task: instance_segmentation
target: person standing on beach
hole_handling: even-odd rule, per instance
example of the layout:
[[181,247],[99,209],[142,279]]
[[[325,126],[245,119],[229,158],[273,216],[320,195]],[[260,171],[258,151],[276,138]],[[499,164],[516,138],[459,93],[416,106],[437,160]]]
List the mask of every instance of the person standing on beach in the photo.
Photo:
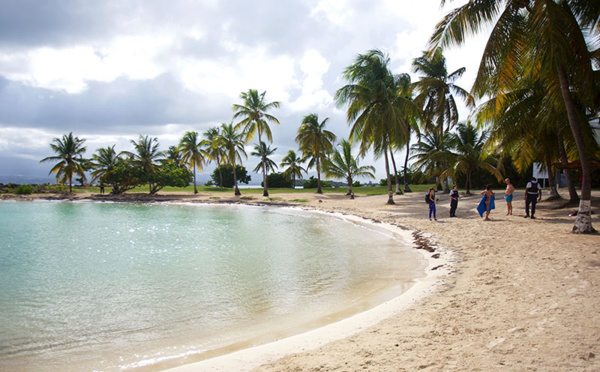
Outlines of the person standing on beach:
[[515,190],[515,189],[511,182],[509,178],[506,178],[505,181],[506,185],[507,185],[505,193],[505,199],[507,203],[507,214],[505,215],[512,215],[512,206],[513,194]]
[[530,218],[530,204],[531,206],[531,218],[535,220],[536,203],[541,200],[542,196],[542,191],[535,177],[532,177],[531,181],[527,183],[526,187],[525,196],[525,204],[526,216],[523,218]]
[[456,211],[458,202],[459,194],[457,190],[457,185],[453,185],[453,187],[449,195],[451,199],[450,204],[450,217],[456,217]]
[[436,214],[436,203],[435,190],[434,188],[430,188],[429,193],[429,216],[430,222],[432,219],[432,214],[434,220],[437,221]]
[[485,213],[484,221],[490,221],[489,216],[491,209],[495,209],[494,197],[495,197],[494,193],[492,189],[491,185],[487,185],[486,190],[482,191],[481,193],[483,196],[477,209],[481,217]]

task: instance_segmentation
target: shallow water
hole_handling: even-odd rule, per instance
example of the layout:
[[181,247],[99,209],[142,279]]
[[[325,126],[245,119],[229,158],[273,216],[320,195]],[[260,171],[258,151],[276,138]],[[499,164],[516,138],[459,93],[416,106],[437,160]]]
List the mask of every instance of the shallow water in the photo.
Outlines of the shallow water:
[[245,346],[289,335],[336,320],[402,293],[423,270],[423,261],[394,234],[374,227],[323,214],[291,209],[238,206],[188,205],[145,205],[100,203],[35,202],[0,202],[0,365],[0,370],[36,371],[154,369],[176,364],[185,356],[198,359],[210,351],[238,343]]

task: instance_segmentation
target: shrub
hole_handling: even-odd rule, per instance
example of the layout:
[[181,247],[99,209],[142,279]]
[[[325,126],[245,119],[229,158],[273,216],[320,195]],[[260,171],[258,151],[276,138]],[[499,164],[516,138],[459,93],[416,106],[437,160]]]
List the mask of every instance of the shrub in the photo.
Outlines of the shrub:
[[15,194],[24,195],[29,195],[34,193],[34,189],[33,186],[27,185],[20,185],[13,191]]

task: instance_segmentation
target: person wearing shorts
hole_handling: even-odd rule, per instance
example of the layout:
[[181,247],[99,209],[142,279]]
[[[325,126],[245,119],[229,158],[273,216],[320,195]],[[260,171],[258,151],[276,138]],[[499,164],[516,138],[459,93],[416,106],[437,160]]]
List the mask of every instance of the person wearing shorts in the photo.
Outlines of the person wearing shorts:
[[506,178],[505,181],[506,185],[507,185],[505,193],[505,199],[507,203],[507,214],[505,215],[512,215],[512,204],[513,196],[515,189],[511,182],[509,178]]

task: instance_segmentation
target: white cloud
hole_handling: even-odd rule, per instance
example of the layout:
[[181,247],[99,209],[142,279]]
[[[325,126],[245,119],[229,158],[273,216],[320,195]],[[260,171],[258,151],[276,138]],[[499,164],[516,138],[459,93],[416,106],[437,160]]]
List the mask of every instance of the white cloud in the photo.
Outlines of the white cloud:
[[289,103],[290,108],[295,111],[306,111],[313,108],[321,109],[328,106],[333,102],[333,98],[329,92],[323,88],[323,75],[328,72],[331,63],[317,51],[313,49],[306,51],[299,63],[303,75],[301,79],[301,96],[293,102]]

